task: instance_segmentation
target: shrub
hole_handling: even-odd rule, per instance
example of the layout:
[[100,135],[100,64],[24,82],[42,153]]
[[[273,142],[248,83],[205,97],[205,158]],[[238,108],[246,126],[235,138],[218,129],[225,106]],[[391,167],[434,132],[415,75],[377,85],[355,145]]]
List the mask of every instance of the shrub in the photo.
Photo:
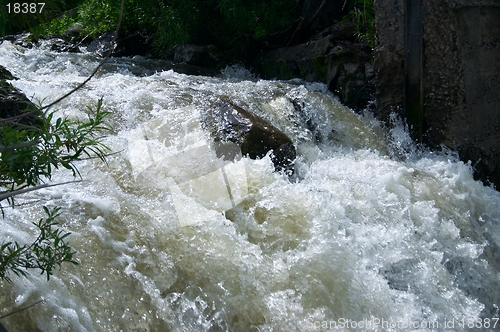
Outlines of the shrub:
[[[8,1],[2,0],[0,3],[1,7],[0,12],[0,37],[12,34],[16,34],[27,31],[38,32],[37,27],[41,24],[47,23],[55,18],[60,16],[71,9],[76,7],[83,0],[62,0],[38,1],[45,4],[42,6],[37,4],[36,13],[15,13],[13,5],[16,1]],[[9,14],[7,4],[11,4],[10,8],[10,12]]]
[[[0,119],[0,185],[3,189],[0,193],[0,202],[6,201],[11,207],[15,207],[15,197],[26,192],[59,184],[49,184],[53,170],[62,167],[70,169],[75,177],[79,174],[74,162],[83,158],[92,158],[97,157],[104,161],[108,149],[102,142],[101,132],[109,129],[103,120],[109,113],[102,110],[102,98],[86,121],[71,121],[63,118],[53,119],[54,113],[48,111],[42,112],[37,109],[30,108],[19,114]],[[55,220],[59,213],[59,207],[52,210],[44,207],[47,217],[34,224],[38,230],[39,236],[30,244],[20,244],[12,241],[0,244],[0,279],[10,280],[8,276],[10,272],[20,275],[26,275],[27,271],[36,269],[46,274],[48,279],[56,266],[60,266],[63,262],[76,263],[73,257],[74,253],[66,241],[66,237],[70,234],[59,229]],[[5,218],[6,206],[0,205],[1,211]]]

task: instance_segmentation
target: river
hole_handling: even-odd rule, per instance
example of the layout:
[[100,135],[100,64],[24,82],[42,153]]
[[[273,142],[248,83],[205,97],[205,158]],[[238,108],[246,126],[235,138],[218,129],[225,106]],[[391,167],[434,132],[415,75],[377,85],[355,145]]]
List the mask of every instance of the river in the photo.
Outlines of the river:
[[[42,206],[62,207],[61,227],[67,231],[79,265],[64,264],[47,282],[45,276],[33,273],[26,278],[12,275],[12,283],[0,282],[1,316],[44,299],[40,304],[0,320],[9,331],[397,331],[490,330],[500,330],[498,305],[500,301],[500,193],[473,179],[471,165],[461,162],[452,151],[432,152],[414,145],[397,116],[387,129],[369,113],[357,114],[345,107],[322,85],[299,81],[261,81],[241,67],[227,67],[218,78],[178,74],[157,62],[138,57],[130,59],[112,59],[85,87],[53,108],[57,115],[81,120],[102,96],[104,109],[112,113],[108,120],[113,129],[104,140],[114,153],[105,164],[97,159],[77,162],[83,182],[38,190],[16,200],[24,205],[5,211],[0,230],[2,241],[28,241],[35,238],[32,223],[43,216]],[[211,99],[222,96],[268,120],[292,139],[298,152],[293,177],[275,171],[269,155],[256,161],[245,157],[218,165],[211,152],[210,142],[201,124],[200,113]],[[20,79],[11,82],[33,100],[46,104],[81,83],[101,60],[90,54],[54,53],[44,46],[28,50],[5,41],[0,46],[0,63]],[[55,171],[53,182],[62,182],[74,179],[68,170]]]

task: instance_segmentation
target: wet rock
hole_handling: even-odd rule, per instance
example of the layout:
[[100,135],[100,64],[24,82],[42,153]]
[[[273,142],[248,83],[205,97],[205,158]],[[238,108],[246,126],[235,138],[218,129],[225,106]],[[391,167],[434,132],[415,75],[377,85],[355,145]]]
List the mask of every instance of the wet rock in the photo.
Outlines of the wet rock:
[[68,40],[78,39],[78,38],[84,34],[83,30],[84,28],[83,24],[79,23],[75,23],[73,24],[67,28],[63,35],[63,39]]
[[6,36],[1,38],[1,40],[7,40],[14,44],[15,45],[20,46],[26,48],[32,48],[36,47],[40,45],[40,41],[38,37],[30,33],[22,33],[24,34],[12,35]]
[[399,261],[381,269],[380,272],[386,279],[390,288],[401,291],[408,291],[409,288],[413,288],[415,271],[415,267],[418,266],[418,261],[414,259],[403,259]]
[[106,56],[108,52],[116,47],[116,42],[113,46],[112,43],[115,33],[114,31],[112,32],[108,32],[100,36],[92,41],[87,47],[87,51],[90,52],[95,53],[102,57]]
[[352,108],[359,110],[365,109],[373,98],[374,89],[371,82],[372,77],[368,77],[367,74],[372,75],[373,70],[371,50],[364,45],[355,43],[349,40],[338,40],[343,38],[352,39],[353,33],[349,26],[336,26],[324,31],[308,42],[294,46],[281,48],[261,54],[254,63],[254,67],[258,74],[267,79],[284,79],[301,78],[310,82],[324,82],[332,92],[338,96],[343,104]]
[[104,34],[93,40],[87,47],[87,51],[90,52],[95,53],[102,57],[106,56],[110,50],[112,51],[111,55],[115,57],[142,55],[147,55],[150,50],[150,41],[139,33],[133,33],[125,35],[119,35],[119,36],[112,45],[115,33],[113,30]]
[[296,155],[296,150],[291,140],[281,131],[275,127],[268,121],[236,105],[225,98],[221,98],[212,104],[202,115],[202,126],[210,133],[214,140],[214,147],[219,158],[224,154],[225,159],[229,159],[238,153],[232,149],[228,149],[225,147],[237,145],[241,151],[242,155],[246,155],[253,159],[262,158],[270,151],[272,151],[271,158],[277,171],[283,170],[290,175],[293,174],[294,162]]
[[210,52],[208,46],[203,46],[188,44],[181,44],[176,47],[174,51],[174,61],[180,63],[197,66],[204,67],[211,67],[216,65],[217,60]]
[[112,55],[116,57],[125,56],[133,56],[138,55],[143,56],[148,55],[151,51],[151,39],[142,35],[138,32],[134,32],[123,36],[119,34],[119,38],[117,40],[117,44],[112,54]]
[[377,32],[378,43],[374,51],[374,70],[376,78],[374,82],[376,99],[376,114],[380,119],[388,120],[391,112],[396,112],[400,113],[404,100],[404,0],[383,0],[374,2],[375,16],[375,25]]
[[4,119],[13,117],[17,117],[28,111],[35,111],[35,112],[25,116],[19,117],[18,122],[26,124],[33,124],[39,121],[39,117],[41,114],[33,103],[21,92],[5,80],[10,80],[14,78],[12,74],[2,66],[0,66],[0,118]]
[[217,69],[212,67],[204,67],[186,64],[187,63],[176,63],[172,65],[172,68],[175,72],[187,75],[205,76],[209,76],[213,77],[220,76],[220,70]]
[[6,68],[0,65],[0,79],[1,81],[8,80],[12,80],[16,79]]
[[56,38],[55,39],[51,39],[51,45],[50,47],[51,51],[60,52],[67,52],[78,53],[79,51],[77,44],[63,40],[65,39]]

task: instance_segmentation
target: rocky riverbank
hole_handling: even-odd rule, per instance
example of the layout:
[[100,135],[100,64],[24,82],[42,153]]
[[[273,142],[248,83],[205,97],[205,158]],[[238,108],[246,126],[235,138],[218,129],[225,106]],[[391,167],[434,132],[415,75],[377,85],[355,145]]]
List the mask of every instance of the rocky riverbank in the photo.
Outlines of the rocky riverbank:
[[[421,143],[439,151],[443,145],[459,152],[461,159],[465,162],[471,161],[477,178],[488,184],[500,185],[500,161],[498,145],[498,105],[494,92],[497,84],[494,78],[498,75],[498,39],[484,37],[484,44],[475,43],[475,31],[487,26],[492,35],[500,29],[492,14],[484,14],[479,7],[470,9],[463,4],[457,3],[450,6],[452,14],[430,14],[424,17],[424,38],[427,42],[423,54],[426,65],[424,69],[422,134]],[[379,2],[375,5],[377,37],[377,44],[374,49],[356,39],[356,30],[351,22],[339,23],[328,18],[335,12],[334,4],[310,0],[308,9],[304,6],[304,17],[319,24],[313,29],[297,26],[293,34],[289,33],[282,43],[266,45],[255,51],[251,61],[243,64],[260,78],[284,80],[299,78],[306,81],[324,83],[343,103],[356,111],[371,109],[378,118],[387,121],[391,112],[399,113],[403,118],[409,117],[404,108],[404,29],[403,0]],[[222,62],[212,45],[195,45],[186,44],[175,47],[165,69],[172,69],[183,74],[213,76],[220,75],[220,69],[229,64]],[[108,52],[113,33],[107,33],[91,41],[83,39],[76,26],[52,41],[51,49],[58,51],[91,51],[103,56]],[[149,39],[136,33],[118,36],[112,52],[113,57],[139,55],[148,57],[151,53],[151,44]],[[24,47],[36,45],[37,41],[26,37],[15,39],[10,38]],[[481,8],[490,8],[490,13],[496,13],[500,7],[486,3]],[[435,0],[429,6],[439,6],[440,1]],[[448,22],[440,31],[441,22]],[[475,25],[470,22],[482,22]],[[482,54],[485,61],[480,61]]]

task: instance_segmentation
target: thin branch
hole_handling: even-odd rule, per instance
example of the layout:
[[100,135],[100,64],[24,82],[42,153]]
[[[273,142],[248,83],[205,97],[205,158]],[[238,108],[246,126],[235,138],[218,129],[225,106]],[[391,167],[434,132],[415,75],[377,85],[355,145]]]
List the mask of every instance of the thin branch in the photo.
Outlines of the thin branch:
[[122,19],[123,12],[124,6],[124,0],[122,0],[120,10],[119,17],[116,30],[113,38],[110,44],[110,48],[108,52],[105,57],[94,70],[88,78],[73,89],[64,95],[53,102],[47,105],[40,108],[40,110],[46,109],[58,103],[72,94],[83,87],[86,83],[90,81],[97,72],[107,61],[111,55],[114,49],[114,45],[116,41],[121,23]]
[[[43,132],[41,133],[45,132],[39,128],[35,126],[22,123],[16,121],[12,121],[12,123],[15,123],[16,128],[23,129],[30,129],[37,132]],[[42,114],[41,112],[40,116]],[[4,121],[7,122],[9,121]]]
[[23,113],[18,115],[7,118],[4,118],[0,119],[0,124],[4,123],[15,122],[25,117],[32,115],[39,115],[43,114],[40,109],[36,109],[28,112]]
[[9,313],[5,315],[1,316],[0,315],[0,319],[2,319],[14,314],[21,312],[30,308],[42,302],[45,302],[46,300],[42,298],[42,299],[28,306],[17,310]]
[[33,200],[26,202],[18,204],[15,204],[11,206],[0,206],[1,209],[9,207],[10,208],[16,207],[20,207],[30,205],[41,201],[41,199],[33,199]]
[[344,1],[341,11],[342,9],[343,11],[347,2],[347,0]]
[[16,145],[12,146],[0,147],[0,152],[14,150],[27,147],[34,146],[41,143],[43,141],[39,140],[35,140],[37,141],[31,141]]
[[73,181],[69,181],[60,183],[52,184],[44,184],[26,188],[3,193],[4,194],[0,194],[0,201],[1,201],[8,198],[29,192],[41,189],[46,188],[63,185],[73,183],[78,183],[83,181],[81,180],[75,180]]
[[288,47],[294,38],[297,32],[304,28],[306,28],[312,24],[312,23],[318,16],[324,7],[326,3],[326,0],[323,0],[322,2],[313,15],[307,22],[306,24],[302,25],[303,21],[304,21],[305,17],[302,17],[300,22],[299,24],[286,44]]
[[316,11],[306,24],[306,26],[309,26],[318,16],[324,7],[326,3],[326,0],[323,0],[323,1],[320,5]]

